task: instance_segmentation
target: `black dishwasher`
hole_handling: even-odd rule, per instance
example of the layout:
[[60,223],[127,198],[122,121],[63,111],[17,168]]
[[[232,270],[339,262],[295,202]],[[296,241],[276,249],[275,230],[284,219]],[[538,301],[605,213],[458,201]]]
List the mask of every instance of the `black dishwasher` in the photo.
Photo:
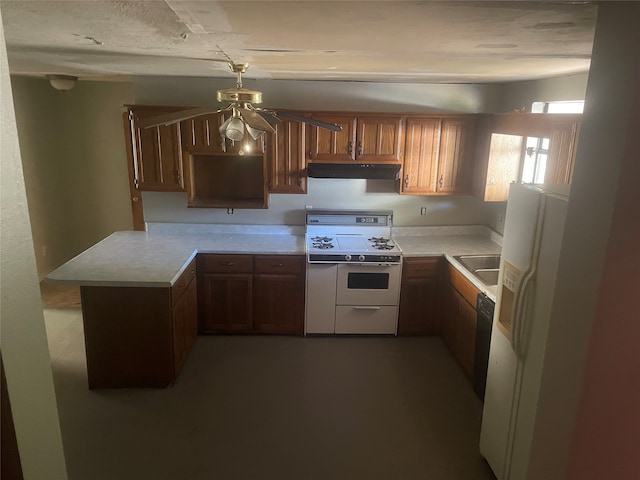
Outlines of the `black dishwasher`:
[[474,390],[480,399],[484,400],[485,389],[491,339],[491,335],[494,311],[495,303],[483,293],[479,293],[477,297],[477,303],[476,307],[477,313],[477,321],[475,345],[474,374]]

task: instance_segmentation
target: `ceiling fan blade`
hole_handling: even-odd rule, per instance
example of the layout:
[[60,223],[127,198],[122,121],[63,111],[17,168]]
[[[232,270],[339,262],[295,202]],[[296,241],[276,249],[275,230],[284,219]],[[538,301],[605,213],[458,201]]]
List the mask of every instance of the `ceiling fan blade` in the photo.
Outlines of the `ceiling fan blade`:
[[148,128],[163,125],[169,125],[181,122],[181,121],[200,116],[214,113],[218,113],[227,109],[218,110],[213,107],[199,107],[201,108],[196,108],[178,111],[145,118],[137,119],[136,125],[141,128]]
[[324,122],[310,118],[299,115],[294,114],[287,112],[283,112],[277,111],[278,116],[292,120],[301,122],[336,132],[342,131],[342,127],[337,125]]
[[240,108],[239,110],[241,115],[244,120],[251,128],[272,133],[275,133],[275,129],[266,119],[257,112],[251,109]]
[[282,121],[277,117],[275,112],[272,112],[261,109],[255,109],[255,111],[265,119],[269,124],[275,128],[278,125],[282,123]]

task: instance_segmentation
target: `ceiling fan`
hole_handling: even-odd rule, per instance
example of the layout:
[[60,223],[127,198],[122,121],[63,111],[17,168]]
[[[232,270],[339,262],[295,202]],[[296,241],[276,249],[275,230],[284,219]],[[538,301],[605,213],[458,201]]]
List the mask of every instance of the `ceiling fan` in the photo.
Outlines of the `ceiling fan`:
[[231,116],[219,127],[220,134],[234,141],[241,141],[244,137],[245,131],[255,140],[266,132],[275,133],[274,126],[281,122],[281,118],[300,122],[337,132],[341,131],[342,127],[292,113],[261,108],[254,106],[262,103],[262,92],[244,88],[242,84],[242,74],[246,72],[250,65],[228,62],[230,68],[237,76],[236,87],[217,91],[217,101],[229,103],[226,107],[219,109],[212,107],[201,107],[178,111],[137,120],[138,127],[147,128],[162,125],[169,125],[193,118],[214,113],[231,112]]

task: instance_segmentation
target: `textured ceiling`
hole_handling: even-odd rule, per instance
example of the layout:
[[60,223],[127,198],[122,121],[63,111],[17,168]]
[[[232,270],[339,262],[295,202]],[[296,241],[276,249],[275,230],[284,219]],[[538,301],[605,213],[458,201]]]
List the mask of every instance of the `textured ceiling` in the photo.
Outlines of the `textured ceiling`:
[[488,83],[541,78],[586,72],[589,67],[597,10],[592,2],[539,2],[309,1],[187,1],[167,0],[145,1],[0,1],[11,74],[29,75],[67,74],[85,78],[112,78],[142,75],[215,77],[232,76],[225,62],[228,58],[238,63],[249,62],[248,78],[435,83]]

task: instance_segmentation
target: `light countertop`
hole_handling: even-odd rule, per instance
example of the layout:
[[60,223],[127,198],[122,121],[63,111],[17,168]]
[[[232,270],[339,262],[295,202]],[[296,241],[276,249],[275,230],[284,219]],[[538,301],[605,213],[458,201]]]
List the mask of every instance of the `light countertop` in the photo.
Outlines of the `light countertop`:
[[[48,274],[46,280],[53,283],[93,286],[168,287],[173,285],[197,253],[256,254],[305,254],[305,235],[298,229],[273,229],[273,234],[267,229],[256,228],[254,233],[245,233],[253,229],[225,229],[203,233],[168,233],[168,229],[154,228],[150,232],[132,231],[116,232]],[[495,287],[488,287],[484,285],[454,259],[453,255],[500,253],[500,239],[484,227],[429,227],[425,228],[401,228],[393,230],[393,238],[406,257],[443,255],[477,287],[495,301]]]
[[170,234],[135,231],[117,231],[47,275],[47,281],[85,286],[124,286],[157,287],[171,286],[179,277],[193,257],[198,253],[255,254],[305,254],[304,236],[292,234],[250,234],[236,233],[206,234]]
[[393,238],[402,251],[404,257],[435,256],[445,255],[446,259],[482,292],[495,302],[497,286],[488,286],[483,283],[464,267],[453,257],[459,255],[490,254],[500,254],[501,246],[497,243],[500,239],[477,233],[471,233],[461,234],[451,233],[443,235],[397,235]]

